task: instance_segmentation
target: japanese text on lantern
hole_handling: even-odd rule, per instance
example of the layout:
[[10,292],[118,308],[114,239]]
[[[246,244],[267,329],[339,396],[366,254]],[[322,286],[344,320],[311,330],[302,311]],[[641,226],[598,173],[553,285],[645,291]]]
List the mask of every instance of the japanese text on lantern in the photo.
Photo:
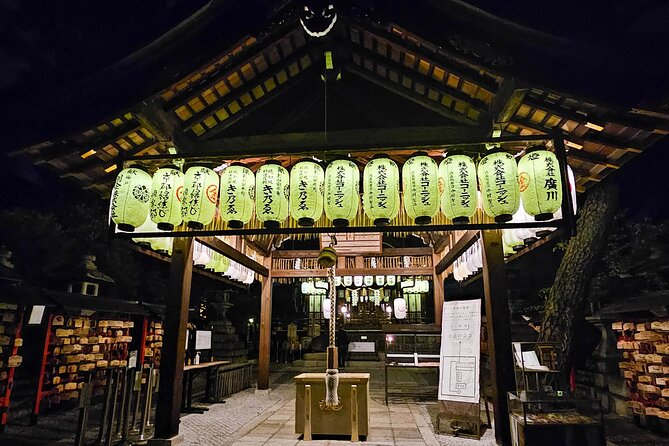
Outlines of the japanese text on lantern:
[[306,211],[308,209],[307,202],[307,197],[308,193],[307,188],[308,185],[306,179],[306,173],[307,173],[305,169],[301,169],[299,172],[298,191],[298,210],[302,211]]
[[344,189],[345,183],[344,184],[345,174],[345,168],[343,165],[339,165],[336,172],[335,189],[334,197],[335,199],[334,205],[339,208],[343,208],[344,204],[343,202],[345,197]]
[[460,183],[460,203],[463,207],[467,207],[470,205],[470,201],[471,197],[469,193],[470,182],[467,170],[467,164],[464,162],[459,162],[458,164]]
[[194,179],[191,185],[189,185],[193,188],[189,193],[189,202],[186,207],[182,208],[185,210],[188,207],[190,215],[195,216],[200,210],[200,199],[202,186],[201,182],[203,174],[203,170],[197,170],[194,175]]
[[546,171],[546,176],[544,188],[546,189],[547,195],[547,200],[557,200],[558,198],[557,184],[556,175],[556,171],[553,158],[551,157],[545,157]]
[[431,199],[430,190],[430,181],[428,163],[424,161],[422,161],[419,166],[420,166],[420,185],[421,189],[420,194],[420,200],[422,205],[429,206],[430,204],[430,197]]
[[497,190],[497,195],[496,199],[498,203],[503,204],[508,204],[508,191],[506,187],[506,173],[504,164],[503,160],[498,159],[493,162],[495,183]]
[[273,181],[274,183],[274,171],[271,169],[263,170],[263,191],[262,189],[263,197],[263,214],[267,215],[273,213],[272,206],[274,200],[273,196],[274,192]]
[[229,182],[227,186],[226,193],[227,197],[226,202],[227,210],[227,214],[237,214],[238,212],[236,208],[236,191],[237,187],[236,185],[238,180],[237,170],[231,170],[230,173]]
[[388,196],[386,192],[387,188],[387,167],[382,164],[378,166],[377,189],[376,202],[377,200],[377,206],[382,209],[387,209],[388,201]]

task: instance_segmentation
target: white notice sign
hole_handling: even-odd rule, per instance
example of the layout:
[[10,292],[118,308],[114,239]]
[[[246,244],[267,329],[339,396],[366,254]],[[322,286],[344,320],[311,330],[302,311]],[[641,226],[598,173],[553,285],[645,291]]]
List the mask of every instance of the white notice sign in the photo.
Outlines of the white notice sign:
[[479,375],[480,351],[481,299],[473,300],[445,302],[443,308],[440,361],[439,400],[446,400],[479,404]]
[[212,331],[207,331],[197,330],[195,336],[195,350],[207,350],[211,349],[211,339]]

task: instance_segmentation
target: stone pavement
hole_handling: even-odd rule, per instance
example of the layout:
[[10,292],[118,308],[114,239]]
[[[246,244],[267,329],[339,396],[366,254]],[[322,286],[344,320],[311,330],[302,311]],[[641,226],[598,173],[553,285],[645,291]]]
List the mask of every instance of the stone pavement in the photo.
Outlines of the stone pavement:
[[[268,395],[256,395],[253,389],[248,389],[227,399],[225,404],[211,406],[209,411],[201,415],[189,415],[182,418],[181,430],[187,445],[191,446],[276,446],[332,446],[354,444],[346,439],[324,439],[316,437],[311,443],[300,440],[300,436],[294,433],[295,419],[295,389],[291,378],[302,371],[286,369],[272,373],[272,392]],[[370,433],[366,441],[356,444],[368,446],[432,446],[469,445],[487,446],[495,444],[493,430],[487,430],[481,442],[477,441],[434,434],[428,408],[433,402],[409,401],[403,398],[394,398],[387,407],[383,403],[383,381],[375,380],[373,375],[370,390]]]

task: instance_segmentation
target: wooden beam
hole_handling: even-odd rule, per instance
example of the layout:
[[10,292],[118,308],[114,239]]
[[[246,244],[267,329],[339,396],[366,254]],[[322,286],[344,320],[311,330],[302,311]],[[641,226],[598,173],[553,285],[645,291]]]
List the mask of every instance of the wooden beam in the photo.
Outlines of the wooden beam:
[[[437,267],[433,267],[433,298],[435,318],[435,325],[439,327],[442,325],[442,321],[443,305],[445,300],[444,289],[444,280],[443,273],[437,273],[436,268]],[[436,252],[433,256],[433,265],[437,265],[438,257]]]
[[[246,287],[240,283],[229,279],[223,276],[198,268],[192,268],[195,273],[207,278],[221,282],[226,284],[232,286],[242,289],[246,289]],[[136,245],[131,245],[131,249],[137,252],[148,256],[161,261],[167,262],[171,262],[171,258],[169,256],[152,251],[141,247]]]
[[213,250],[244,266],[265,277],[269,276],[269,272],[268,268],[250,258],[240,251],[232,247],[231,246],[215,237],[196,237],[196,240]]
[[[363,68],[365,59],[373,63],[373,72],[382,78],[388,80],[388,78],[379,75],[376,67],[381,66],[385,68],[387,73],[393,71],[397,73],[401,79],[405,77],[411,80],[412,84],[417,82],[443,95],[449,96],[457,100],[467,103],[483,115],[487,115],[489,106],[482,101],[470,96],[458,89],[449,86],[430,77],[423,75],[416,71],[409,69],[401,63],[397,62],[390,58],[381,57],[378,52],[373,51],[362,46],[347,42],[347,43],[339,45],[341,49],[351,54],[350,61],[353,62],[352,54],[357,54],[362,60],[360,66]],[[399,89],[405,89],[400,83],[394,84]]]
[[479,125],[477,121],[468,118],[463,114],[454,111],[438,102],[432,100],[425,96],[418,93],[411,89],[402,87],[402,86],[352,63],[352,62],[344,65],[345,70],[406,99],[424,107],[425,108],[441,115],[453,121],[470,126],[475,126]]
[[264,247],[252,240],[251,240],[249,236],[245,237],[245,241],[246,245],[259,254],[264,257],[266,257],[270,255],[270,251]]
[[108,160],[104,160],[94,155],[93,155],[86,159],[82,159],[80,163],[67,167],[67,171],[60,176],[61,178],[65,178],[73,176],[79,173],[84,173],[95,169],[103,165],[108,166],[116,163],[119,157],[129,156],[133,156],[138,153],[160,143],[155,140],[148,140],[138,146],[126,151],[118,147],[119,154],[118,156]]
[[257,387],[260,390],[264,390],[269,389],[270,365],[271,339],[272,301],[272,291],[273,283],[271,270],[272,256],[265,257],[265,267],[271,272],[261,279],[261,303],[260,316],[259,339],[258,374]]
[[469,230],[458,240],[454,246],[450,248],[448,252],[442,258],[435,267],[436,274],[441,274],[459,257],[478,239],[479,231]]
[[161,375],[157,403],[154,438],[166,440],[177,436],[179,432],[180,414],[182,399],[183,376],[185,361],[185,348],[189,309],[193,263],[192,261],[193,243],[191,238],[177,237],[174,241],[170,272],[170,279],[166,306],[165,327],[160,371]]
[[[367,253],[363,252],[357,254],[367,256],[380,256],[384,257],[399,256],[423,256],[432,254],[432,248],[428,247],[417,247],[413,248],[384,248],[381,253],[371,252]],[[321,250],[277,250],[272,253],[274,258],[317,258]]]
[[142,103],[142,107],[136,113],[137,118],[151,133],[155,135],[159,141],[172,144],[181,152],[188,153],[194,150],[193,139],[187,134],[182,131],[182,126],[180,120],[174,115],[166,111],[163,106],[163,100],[159,97],[154,97]]
[[372,149],[381,149],[395,147],[423,147],[452,143],[477,142],[489,135],[489,127],[436,126],[426,127],[400,127],[380,129],[364,129],[329,131],[325,136],[323,132],[290,133],[271,135],[258,135],[207,139],[195,142],[195,149],[204,156],[219,156],[223,159],[239,157],[289,155],[302,152],[317,152],[337,150],[346,151],[359,148]]
[[487,330],[489,342],[489,358],[493,391],[493,397],[495,429],[495,436],[498,444],[511,445],[511,437],[508,410],[507,392],[514,390],[515,386],[515,375],[511,344],[510,315],[506,283],[501,230],[482,231],[483,251],[483,279]]
[[[399,275],[403,276],[414,275],[434,275],[434,267],[387,268],[369,268],[361,267],[359,268],[345,268],[337,269],[337,275],[342,276],[379,275]],[[279,278],[292,278],[315,277],[326,277],[327,273],[327,269],[302,269],[284,270],[272,269],[272,277]]]
[[490,115],[495,123],[501,124],[508,123],[516,113],[525,98],[528,88],[520,86],[521,82],[512,77],[504,79],[497,92],[490,106]]

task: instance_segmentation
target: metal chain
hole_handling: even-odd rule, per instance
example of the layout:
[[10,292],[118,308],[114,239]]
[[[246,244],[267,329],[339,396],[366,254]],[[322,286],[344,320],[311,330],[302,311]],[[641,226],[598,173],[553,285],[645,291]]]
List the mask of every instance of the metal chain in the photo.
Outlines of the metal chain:
[[329,346],[334,348],[335,344],[335,328],[337,312],[336,309],[336,300],[335,277],[335,266],[328,269],[328,287],[330,306],[329,334]]

